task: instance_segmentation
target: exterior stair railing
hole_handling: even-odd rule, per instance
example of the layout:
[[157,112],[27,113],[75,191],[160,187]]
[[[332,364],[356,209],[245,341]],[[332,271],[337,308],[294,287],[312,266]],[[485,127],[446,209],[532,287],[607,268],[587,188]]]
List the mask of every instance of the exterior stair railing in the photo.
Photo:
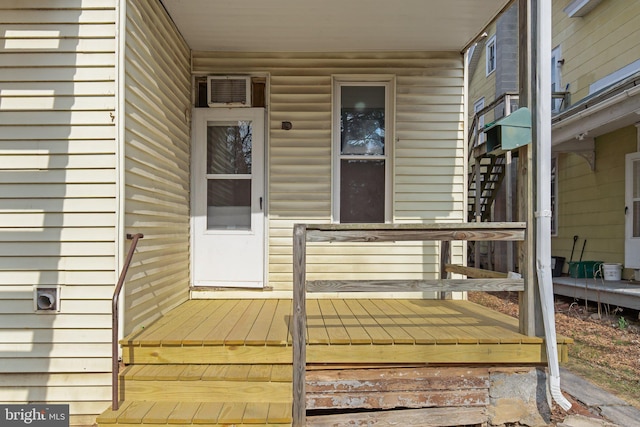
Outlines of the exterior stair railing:
[[140,233],[135,234],[127,234],[126,238],[132,241],[114,292],[112,300],[112,410],[115,411],[119,409],[119,389],[118,385],[119,369],[118,344],[119,328],[119,320],[118,311],[120,294],[124,286],[125,279],[139,240],[145,236]]

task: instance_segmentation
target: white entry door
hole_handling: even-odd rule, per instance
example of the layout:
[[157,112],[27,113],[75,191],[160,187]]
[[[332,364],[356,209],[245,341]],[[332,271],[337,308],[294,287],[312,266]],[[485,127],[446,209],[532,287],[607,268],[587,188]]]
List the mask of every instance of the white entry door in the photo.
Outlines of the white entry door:
[[625,268],[640,269],[640,152],[632,153],[626,155],[626,160],[625,207]]
[[260,108],[194,109],[192,164],[192,240],[193,286],[238,287],[263,287],[264,278],[264,110]]

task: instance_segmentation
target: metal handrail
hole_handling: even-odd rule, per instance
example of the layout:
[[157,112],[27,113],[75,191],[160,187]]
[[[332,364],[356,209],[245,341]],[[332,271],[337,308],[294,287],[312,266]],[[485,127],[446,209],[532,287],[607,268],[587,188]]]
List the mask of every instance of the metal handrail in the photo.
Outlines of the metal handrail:
[[119,329],[118,320],[118,305],[120,293],[123,287],[126,276],[135,250],[137,246],[138,240],[145,236],[140,233],[135,234],[127,234],[126,238],[132,241],[114,292],[112,300],[112,410],[118,410],[119,406],[119,398],[118,381],[119,371],[118,348],[118,341]]

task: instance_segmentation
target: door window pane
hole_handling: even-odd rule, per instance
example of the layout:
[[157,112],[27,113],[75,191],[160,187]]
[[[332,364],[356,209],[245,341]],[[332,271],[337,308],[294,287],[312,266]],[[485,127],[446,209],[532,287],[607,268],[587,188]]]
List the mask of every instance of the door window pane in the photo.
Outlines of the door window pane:
[[209,179],[207,182],[207,230],[234,229],[248,230],[251,229],[251,180],[247,179]]
[[226,125],[216,124],[207,126],[207,174],[251,174],[251,167],[252,133],[251,122],[246,122],[242,121]]
[[346,160],[341,160],[340,217],[342,223],[384,223],[385,219],[385,160]]

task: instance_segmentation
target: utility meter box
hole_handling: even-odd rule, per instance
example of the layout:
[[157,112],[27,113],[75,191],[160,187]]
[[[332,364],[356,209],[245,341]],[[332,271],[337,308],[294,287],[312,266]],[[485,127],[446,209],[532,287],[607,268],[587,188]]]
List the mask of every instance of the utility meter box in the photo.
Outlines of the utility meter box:
[[531,126],[531,114],[528,108],[520,108],[511,114],[489,125],[484,131],[486,135],[486,143],[487,153],[494,155],[500,155],[508,151],[510,151],[531,143],[532,139]]

